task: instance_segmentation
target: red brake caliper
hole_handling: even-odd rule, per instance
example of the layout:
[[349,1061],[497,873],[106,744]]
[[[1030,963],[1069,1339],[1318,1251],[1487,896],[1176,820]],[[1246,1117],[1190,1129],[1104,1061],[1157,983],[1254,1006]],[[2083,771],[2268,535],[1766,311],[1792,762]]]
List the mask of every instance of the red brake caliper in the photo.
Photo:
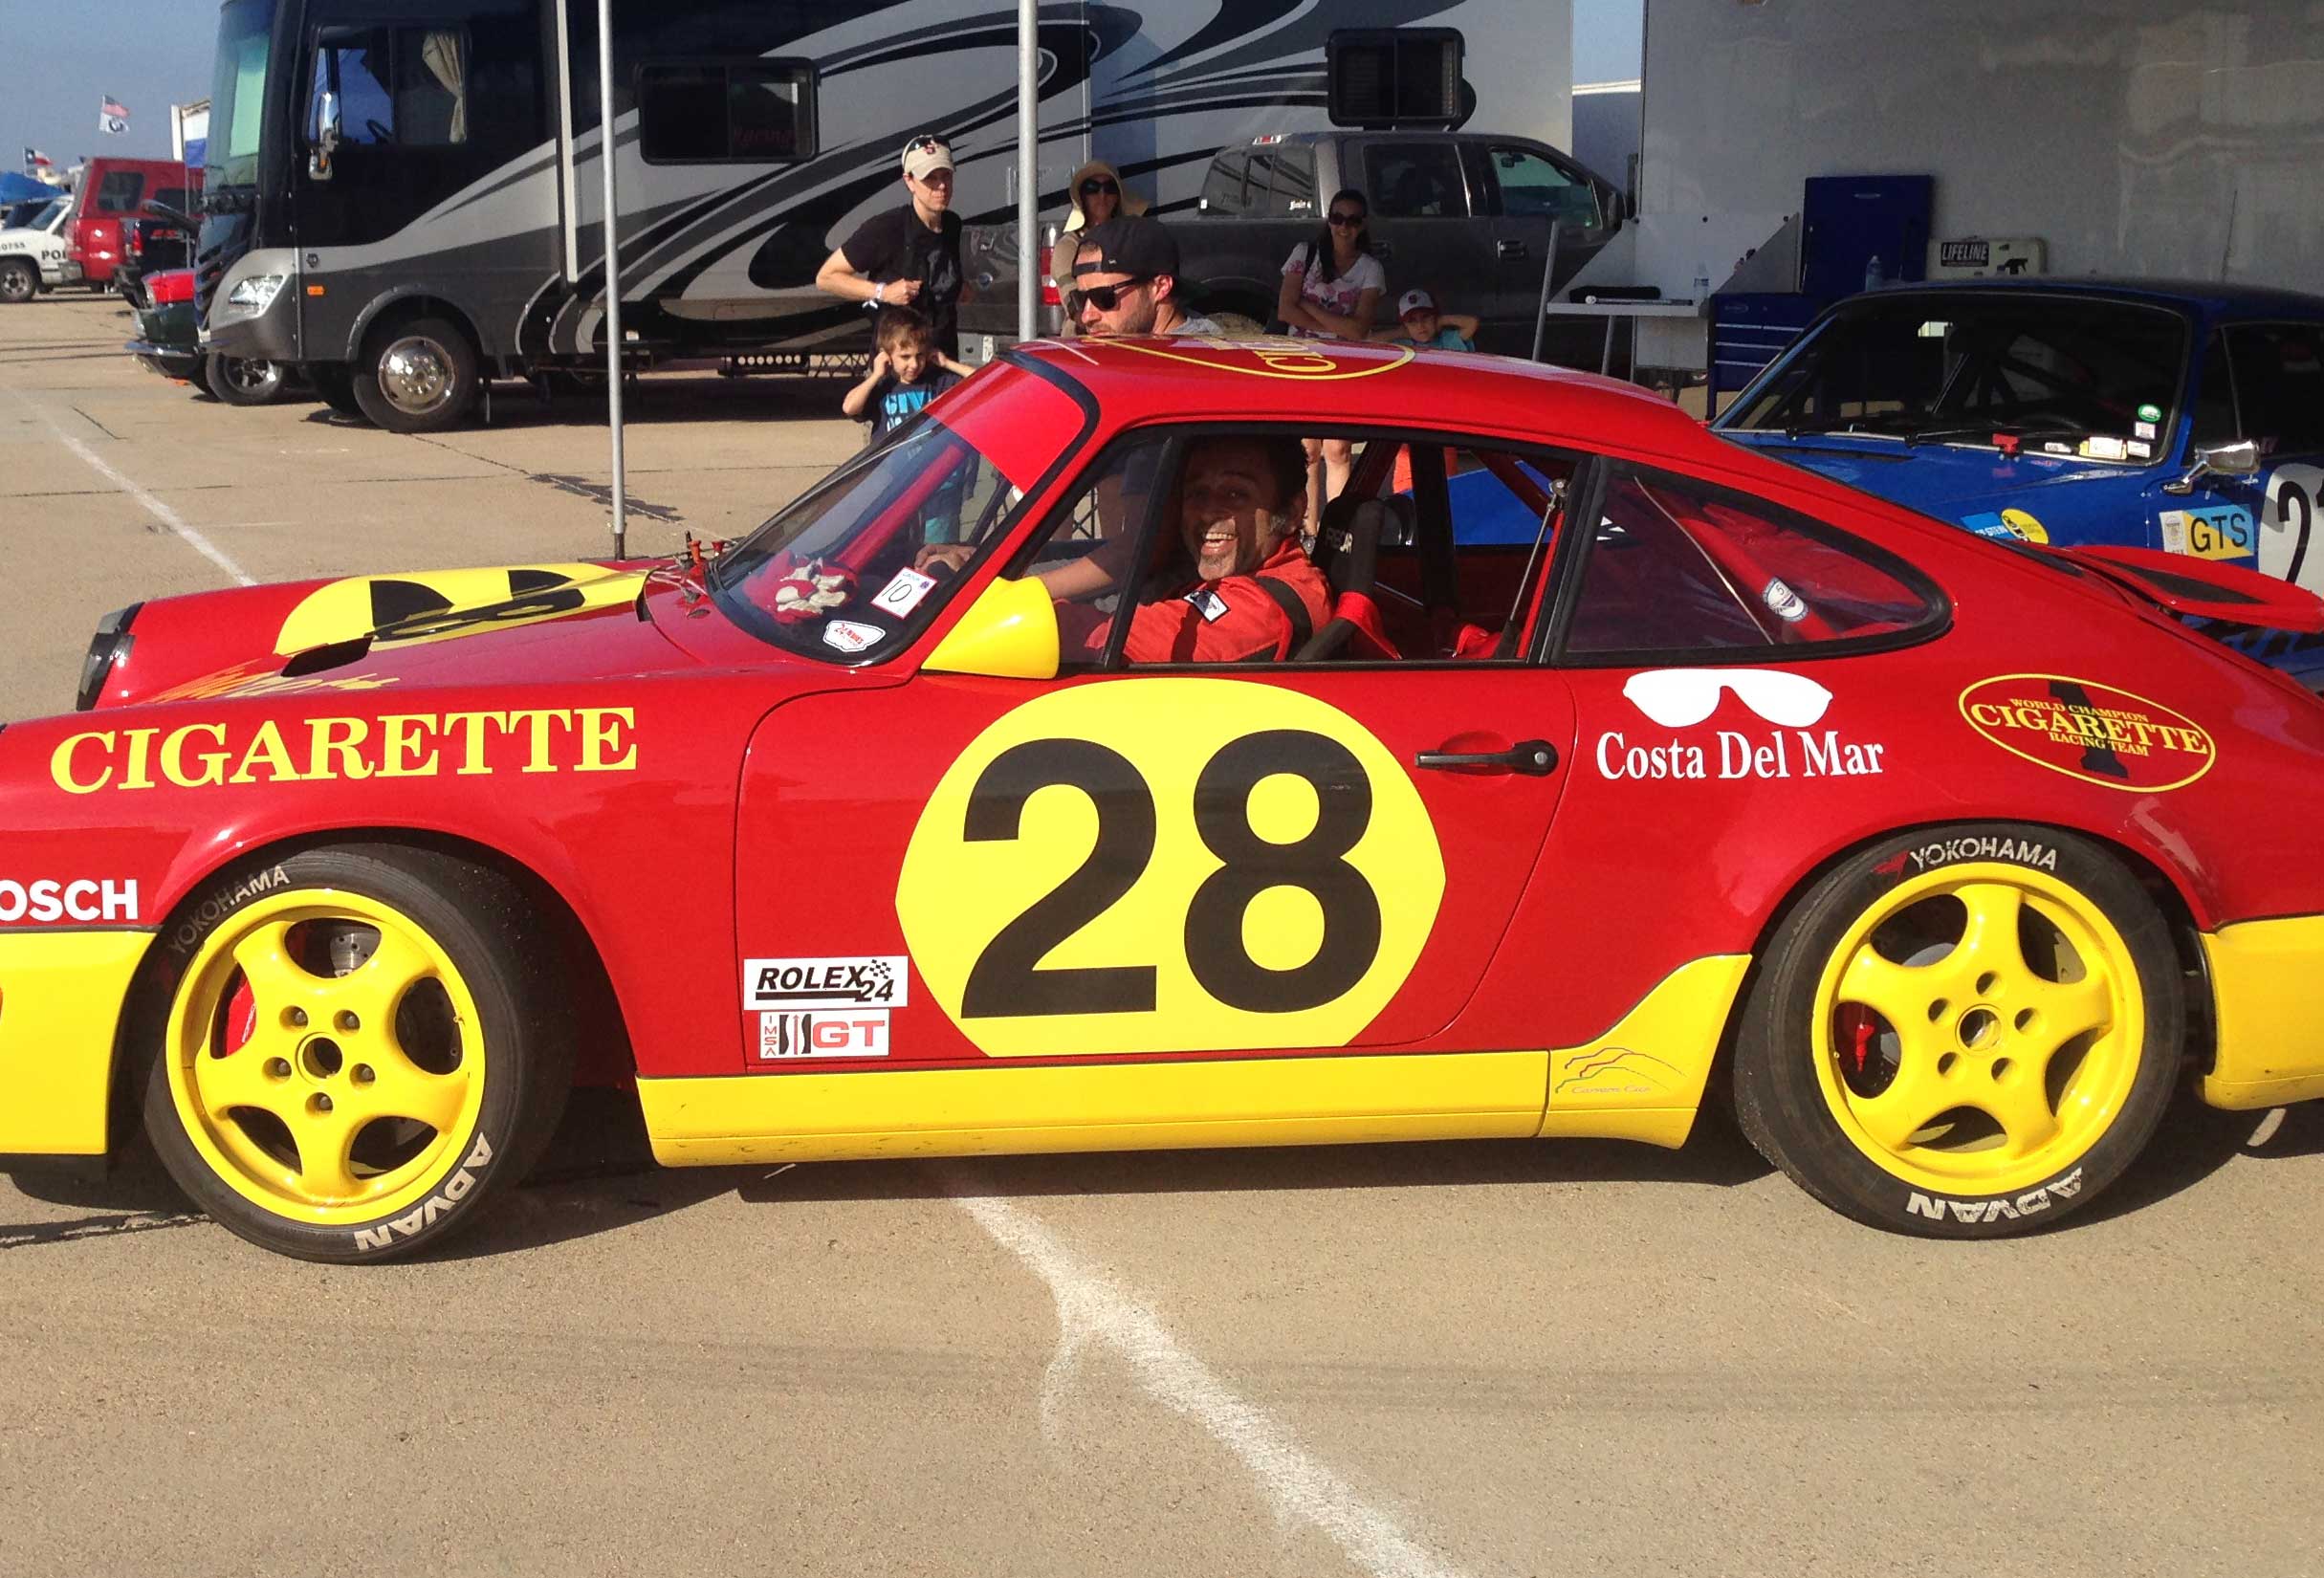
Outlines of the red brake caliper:
[[1836,1037],[1844,1056],[1851,1061],[1853,1072],[1860,1075],[1866,1071],[1878,1022],[1875,1015],[1862,1004],[1843,1003],[1838,1006],[1834,1019]]
[[230,1055],[244,1046],[254,1033],[256,1017],[255,997],[246,976],[238,975],[222,1019],[223,1043],[221,1055]]

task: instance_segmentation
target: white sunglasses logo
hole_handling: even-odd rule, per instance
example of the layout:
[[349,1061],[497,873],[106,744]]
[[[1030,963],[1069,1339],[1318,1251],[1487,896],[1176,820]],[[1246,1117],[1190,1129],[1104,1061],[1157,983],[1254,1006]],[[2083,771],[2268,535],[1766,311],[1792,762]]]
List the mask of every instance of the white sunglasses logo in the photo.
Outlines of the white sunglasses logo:
[[1781,670],[1745,668],[1674,668],[1635,674],[1625,683],[1624,693],[1650,720],[1665,728],[1683,728],[1703,722],[1718,709],[1722,691],[1731,690],[1753,712],[1768,723],[1794,729],[1808,728],[1823,718],[1832,693],[1812,679]]

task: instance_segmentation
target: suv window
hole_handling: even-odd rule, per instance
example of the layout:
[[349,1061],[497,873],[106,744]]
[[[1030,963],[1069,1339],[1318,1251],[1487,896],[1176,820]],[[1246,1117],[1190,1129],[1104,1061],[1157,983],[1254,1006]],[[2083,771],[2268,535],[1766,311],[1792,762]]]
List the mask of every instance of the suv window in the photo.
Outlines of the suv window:
[[1946,612],[1941,598],[1904,563],[1871,544],[1771,504],[1699,482],[1639,468],[1624,468],[1610,482],[1600,520],[1580,568],[1580,583],[1561,648],[1565,658],[1590,663],[1652,663],[1763,649],[1781,650],[1903,636],[1936,626]]
[[134,213],[142,202],[145,180],[143,172],[131,169],[109,171],[103,176],[97,192],[96,210],[104,213]]
[[[1272,150],[1271,156],[1252,155],[1249,212],[1273,217],[1313,217],[1318,211],[1315,153],[1311,144],[1286,143]],[[1271,180],[1261,183],[1261,161],[1271,166]]]
[[1230,151],[1217,156],[1207,175],[1201,194],[1202,211],[1238,217],[1244,212],[1244,184],[1249,156],[1241,151]]
[[1500,195],[1502,214],[1508,217],[1555,219],[1569,227],[1597,229],[1603,222],[1595,190],[1538,153],[1519,147],[1493,146],[1489,153]]
[[816,151],[816,93],[813,68],[805,62],[753,61],[729,63],[647,62],[638,67],[638,101],[642,157],[649,164],[792,161],[811,158]]
[[2324,324],[2253,324],[2231,326],[2225,331],[2241,437],[2258,440],[2265,454],[2307,454],[2324,450]]
[[1365,154],[1370,209],[1376,218],[1465,217],[1469,210],[1457,147],[1450,142],[1371,142]]

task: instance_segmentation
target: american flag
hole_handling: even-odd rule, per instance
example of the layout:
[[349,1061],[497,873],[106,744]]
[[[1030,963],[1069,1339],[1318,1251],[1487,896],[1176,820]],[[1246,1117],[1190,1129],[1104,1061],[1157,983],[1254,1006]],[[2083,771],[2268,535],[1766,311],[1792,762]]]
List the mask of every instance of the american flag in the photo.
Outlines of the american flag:
[[129,110],[125,105],[110,96],[100,96],[99,128],[101,132],[114,135],[125,133],[128,127]]

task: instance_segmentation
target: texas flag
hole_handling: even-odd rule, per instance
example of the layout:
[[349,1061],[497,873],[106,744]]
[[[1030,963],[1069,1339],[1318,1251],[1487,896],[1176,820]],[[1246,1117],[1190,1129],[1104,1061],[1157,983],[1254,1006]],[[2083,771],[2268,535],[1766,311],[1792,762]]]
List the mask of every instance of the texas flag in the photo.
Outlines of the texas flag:
[[124,134],[128,128],[129,111],[126,106],[111,97],[101,97],[99,126],[100,131],[109,135]]
[[52,162],[48,156],[34,148],[27,147],[24,151],[24,164],[27,172],[52,167]]

